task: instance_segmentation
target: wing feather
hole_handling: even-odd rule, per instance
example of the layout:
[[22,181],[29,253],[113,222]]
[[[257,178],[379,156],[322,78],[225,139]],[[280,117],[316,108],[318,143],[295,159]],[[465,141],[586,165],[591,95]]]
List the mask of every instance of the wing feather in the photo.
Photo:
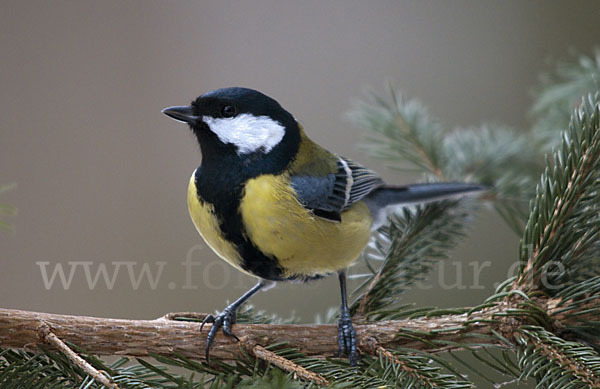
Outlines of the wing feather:
[[362,166],[346,158],[338,157],[337,166],[337,171],[323,176],[315,176],[297,175],[291,177],[291,184],[304,207],[311,210],[318,216],[334,221],[341,221],[340,214],[376,188],[384,184],[383,180],[373,172]]

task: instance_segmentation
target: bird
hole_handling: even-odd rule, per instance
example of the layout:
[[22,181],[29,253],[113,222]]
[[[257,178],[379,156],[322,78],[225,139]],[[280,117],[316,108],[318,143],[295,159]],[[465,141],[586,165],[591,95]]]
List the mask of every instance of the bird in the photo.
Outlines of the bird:
[[389,185],[374,172],[351,160],[330,152],[310,139],[299,121],[274,99],[256,90],[239,87],[227,87],[202,94],[188,105],[167,107],[161,111],[171,118],[188,125],[199,143],[201,163],[190,178],[187,195],[188,209],[194,225],[208,246],[221,258],[240,271],[257,278],[258,283],[218,314],[205,316],[200,332],[206,323],[212,325],[206,339],[205,358],[209,362],[209,351],[220,328],[225,335],[237,338],[232,330],[238,309],[252,296],[261,290],[271,289],[277,282],[290,281],[306,282],[337,274],[341,293],[341,307],[338,321],[337,356],[347,356],[351,365],[356,365],[360,357],[349,308],[346,287],[347,269],[361,254],[369,242],[372,233],[385,223],[390,212],[397,207],[459,197],[483,191],[487,187],[474,183],[430,183],[406,185]]

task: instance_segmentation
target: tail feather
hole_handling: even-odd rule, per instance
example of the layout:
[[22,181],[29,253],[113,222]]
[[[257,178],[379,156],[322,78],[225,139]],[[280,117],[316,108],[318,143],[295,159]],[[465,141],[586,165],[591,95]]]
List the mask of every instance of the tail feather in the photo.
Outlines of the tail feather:
[[430,183],[426,184],[417,184],[405,186],[400,186],[384,185],[377,188],[367,195],[363,200],[370,209],[373,219],[373,230],[378,228],[385,222],[387,215],[394,207],[406,205],[425,203],[447,199],[460,198],[466,195],[489,190],[489,188],[483,185],[464,183]]

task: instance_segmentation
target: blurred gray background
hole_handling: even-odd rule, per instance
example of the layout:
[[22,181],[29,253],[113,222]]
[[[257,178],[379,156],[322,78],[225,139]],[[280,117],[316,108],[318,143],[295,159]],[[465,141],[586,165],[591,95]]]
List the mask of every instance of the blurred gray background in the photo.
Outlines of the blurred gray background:
[[[214,311],[241,294],[254,280],[235,271],[204,247],[188,216],[186,202],[187,179],[201,161],[197,143],[185,126],[170,120],[159,112],[165,106],[187,104],[199,94],[224,86],[244,86],[259,89],[275,98],[303,122],[309,135],[327,148],[368,165],[392,182],[405,183],[416,178],[391,171],[356,150],[366,133],[348,122],[344,115],[369,88],[383,95],[387,81],[424,102],[449,129],[492,121],[523,129],[529,126],[526,114],[531,102],[530,91],[549,58],[565,58],[570,48],[587,52],[598,42],[600,7],[597,1],[196,1],[3,1],[0,16],[0,82],[0,184],[16,183],[18,187],[0,199],[19,208],[17,216],[10,218],[14,232],[0,231],[0,307],[106,317],[153,318],[170,311]],[[492,292],[494,284],[505,279],[517,255],[518,239],[491,210],[480,211],[468,238],[422,287],[407,294],[406,299],[422,305],[457,306],[478,304]],[[288,316],[294,310],[306,323],[340,303],[336,277],[307,285],[289,284],[251,299],[258,308]],[[49,277],[58,263],[69,277],[69,263],[76,262],[71,283],[66,289],[57,277],[48,289],[41,274],[44,265]],[[101,277],[92,288],[85,277],[86,265],[92,280],[103,263],[111,279],[116,266],[121,266],[111,288]],[[144,278],[134,287],[144,263],[154,276],[163,268],[155,288]],[[473,264],[486,262],[478,281],[473,279]],[[200,263],[186,272],[185,259]]]

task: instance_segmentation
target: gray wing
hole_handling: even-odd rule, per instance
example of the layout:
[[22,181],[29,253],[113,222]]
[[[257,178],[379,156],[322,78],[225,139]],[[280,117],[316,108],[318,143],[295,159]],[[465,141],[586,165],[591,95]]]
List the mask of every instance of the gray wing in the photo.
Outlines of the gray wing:
[[373,172],[347,159],[340,157],[337,163],[337,171],[324,176],[317,176],[297,175],[291,177],[291,184],[297,195],[298,199],[304,207],[313,211],[315,215],[333,221],[341,222],[341,213],[360,200],[374,189],[385,183]]

